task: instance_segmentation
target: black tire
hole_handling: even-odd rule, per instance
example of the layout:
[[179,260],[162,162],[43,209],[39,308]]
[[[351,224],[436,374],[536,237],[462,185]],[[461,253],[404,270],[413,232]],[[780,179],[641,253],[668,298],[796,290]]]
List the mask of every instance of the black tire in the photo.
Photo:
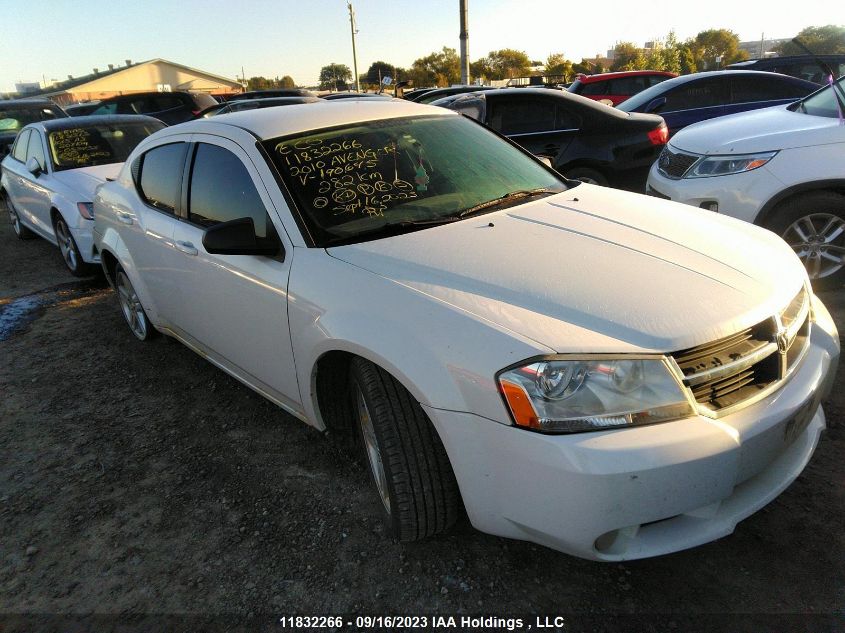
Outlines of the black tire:
[[577,167],[563,172],[564,177],[570,180],[576,180],[602,186],[608,186],[609,183],[606,177],[598,171],[590,168],[581,167]]
[[[382,502],[389,528],[393,537],[405,542],[417,540],[443,532],[455,523],[461,511],[460,493],[447,454],[435,429],[417,401],[386,371],[363,359],[358,358],[352,361],[350,381],[355,424],[359,431],[365,461]],[[380,486],[376,468],[368,448],[367,432],[362,417],[368,413],[384,474],[384,490]],[[365,413],[361,409],[361,403],[365,404]]]
[[78,247],[66,222],[61,215],[57,214],[54,217],[54,234],[65,265],[71,274],[77,277],[86,277],[93,276],[96,272],[96,268],[93,266],[84,262]]
[[3,191],[1,197],[9,216],[9,220],[18,239],[25,240],[31,239],[35,237],[35,234],[29,229],[22,224],[18,213],[5,191]]
[[149,320],[131,283],[123,268],[118,264],[115,269],[115,290],[121,311],[130,330],[139,341],[148,341],[157,336],[158,332]]
[[813,285],[817,290],[840,286],[845,280],[845,196],[829,191],[819,191],[796,196],[778,204],[764,225],[783,238],[795,251],[806,267]]

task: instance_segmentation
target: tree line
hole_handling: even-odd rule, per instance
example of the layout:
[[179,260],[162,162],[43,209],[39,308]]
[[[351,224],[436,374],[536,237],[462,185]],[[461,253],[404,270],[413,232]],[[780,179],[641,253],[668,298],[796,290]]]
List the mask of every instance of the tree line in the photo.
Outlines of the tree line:
[[[616,43],[612,60],[584,58],[577,62],[567,59],[563,53],[552,53],[543,61],[532,61],[525,52],[508,48],[492,51],[469,65],[472,80],[493,81],[533,75],[553,76],[563,82],[572,81],[578,73],[591,74],[611,71],[634,70],[660,70],[683,74],[716,69],[748,58],[748,53],[739,48],[739,36],[729,29],[708,29],[693,37],[680,42],[672,30],[664,39],[655,41],[651,48],[643,49],[630,42]],[[445,46],[439,51],[435,51],[414,61],[410,68],[402,68],[383,61],[374,61],[366,72],[358,77],[362,88],[376,89],[384,77],[389,76],[394,81],[409,81],[414,86],[445,86],[460,83],[460,58],[455,49]],[[804,28],[796,36],[815,54],[845,53],[845,27],[834,25]],[[349,89],[354,74],[346,64],[332,63],[321,68],[319,83],[320,89],[335,90]],[[788,40],[773,49],[780,55],[805,54],[800,48]],[[250,87],[254,80],[273,81],[262,78],[251,78]],[[291,79],[286,76],[281,81]]]

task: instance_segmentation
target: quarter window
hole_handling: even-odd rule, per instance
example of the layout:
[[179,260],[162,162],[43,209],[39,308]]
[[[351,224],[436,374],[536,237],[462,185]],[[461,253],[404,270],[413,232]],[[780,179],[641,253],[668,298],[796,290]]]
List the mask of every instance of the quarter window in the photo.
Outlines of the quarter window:
[[231,152],[218,146],[200,143],[197,147],[191,174],[189,197],[189,220],[203,226],[212,226],[219,223],[246,217],[252,218],[255,226],[256,237],[261,238],[267,237],[271,226],[264,204],[247,169],[239,158]]
[[21,162],[25,162],[27,151],[27,145],[31,130],[25,130],[19,133],[13,151],[13,158]]
[[181,181],[187,144],[183,143],[173,143],[157,147],[144,154],[141,169],[139,188],[140,194],[147,203],[156,208],[170,213],[174,212],[180,195]]

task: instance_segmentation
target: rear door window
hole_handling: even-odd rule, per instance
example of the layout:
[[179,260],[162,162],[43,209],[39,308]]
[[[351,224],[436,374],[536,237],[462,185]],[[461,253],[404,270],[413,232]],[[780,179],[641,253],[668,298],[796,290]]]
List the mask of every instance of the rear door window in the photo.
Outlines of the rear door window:
[[153,148],[143,155],[140,170],[140,178],[138,184],[139,193],[148,204],[159,210],[169,213],[174,213],[180,199],[182,175],[187,147],[187,143],[173,143]]
[[491,127],[505,135],[535,133],[556,130],[556,105],[551,101],[544,99],[524,100],[503,100],[495,102],[492,107]]
[[595,82],[585,82],[581,91],[580,94],[584,96],[596,96],[609,94],[608,91],[608,81],[597,81]]
[[731,85],[732,91],[731,103],[743,103],[768,100],[784,99],[793,97],[797,99],[806,95],[807,89],[795,86],[786,81],[780,80],[776,77],[754,76],[744,76],[740,75],[732,77]]
[[272,231],[272,226],[263,202],[247,169],[240,158],[225,148],[205,143],[198,143],[190,178],[188,221],[206,227],[232,220],[248,217],[253,219],[256,238],[266,238]]

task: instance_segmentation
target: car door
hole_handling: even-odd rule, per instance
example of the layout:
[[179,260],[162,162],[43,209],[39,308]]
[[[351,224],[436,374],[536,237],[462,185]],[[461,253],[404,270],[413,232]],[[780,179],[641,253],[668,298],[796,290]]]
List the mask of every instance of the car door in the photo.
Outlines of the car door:
[[[54,227],[50,216],[52,187],[51,183],[53,176],[48,171],[45,149],[44,137],[40,130],[33,128],[30,133],[27,145],[27,150],[21,181],[25,211],[27,219],[37,230],[47,236],[54,236]],[[42,171],[37,175],[32,173],[24,166],[33,158],[37,161]]]
[[666,102],[656,113],[663,117],[671,133],[675,133],[690,124],[716,117],[723,115],[730,96],[729,78],[726,72],[725,76],[696,79],[686,82],[670,90],[665,94]]
[[573,114],[559,105],[557,99],[527,94],[523,97],[511,96],[504,98],[488,98],[487,124],[495,130],[511,139],[535,155],[549,157],[554,165],[558,165],[561,157],[578,131],[578,124]]
[[[194,135],[195,144],[185,193],[186,211],[174,234],[175,246],[183,258],[174,276],[180,298],[178,311],[173,315],[174,323],[183,337],[236,375],[289,408],[300,409],[299,394],[289,333],[287,309],[287,285],[293,252],[267,190],[248,154],[234,142],[214,136]],[[258,239],[280,239],[284,250],[276,256],[224,255],[207,253],[203,245],[203,234],[206,229],[219,223],[245,217],[252,217]]]
[[174,283],[174,269],[183,263],[181,255],[176,251],[173,236],[176,226],[179,222],[176,213],[181,210],[182,196],[182,178],[189,147],[189,135],[180,139],[168,138],[166,142],[149,149],[132,162],[132,171],[137,190],[130,207],[116,209],[117,229],[131,256],[138,275],[152,302],[157,324],[167,326],[171,325],[180,297]]

